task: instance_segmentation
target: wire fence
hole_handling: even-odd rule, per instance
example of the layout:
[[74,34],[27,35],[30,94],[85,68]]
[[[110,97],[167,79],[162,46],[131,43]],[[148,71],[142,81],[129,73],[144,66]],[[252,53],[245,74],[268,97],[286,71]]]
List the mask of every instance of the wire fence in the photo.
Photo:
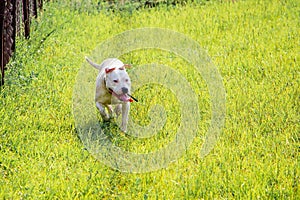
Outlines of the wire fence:
[[43,0],[1,0],[0,7],[0,42],[1,54],[0,59],[1,71],[1,75],[0,86],[4,85],[4,78],[6,66],[13,54],[15,50],[16,36],[21,35],[28,39],[30,36],[30,21],[32,18],[36,18],[38,14],[38,10],[42,9],[43,5]]

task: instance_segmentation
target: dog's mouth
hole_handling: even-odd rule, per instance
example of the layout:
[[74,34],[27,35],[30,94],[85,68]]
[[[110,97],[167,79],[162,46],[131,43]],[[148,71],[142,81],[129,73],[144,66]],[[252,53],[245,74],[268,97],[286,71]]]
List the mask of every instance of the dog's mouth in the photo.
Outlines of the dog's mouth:
[[114,92],[111,88],[109,88],[109,92],[116,97],[121,101],[126,102],[133,102],[134,99],[137,103],[138,100],[130,95],[128,94],[123,94],[125,93],[121,94],[118,94]]

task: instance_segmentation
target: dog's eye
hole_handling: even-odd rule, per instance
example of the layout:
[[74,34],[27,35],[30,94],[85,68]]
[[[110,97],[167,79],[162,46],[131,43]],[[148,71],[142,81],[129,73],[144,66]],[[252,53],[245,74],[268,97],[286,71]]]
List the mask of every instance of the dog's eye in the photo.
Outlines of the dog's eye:
[[113,82],[118,83],[118,80],[113,80]]
[[127,82],[130,80],[126,79],[124,80]]

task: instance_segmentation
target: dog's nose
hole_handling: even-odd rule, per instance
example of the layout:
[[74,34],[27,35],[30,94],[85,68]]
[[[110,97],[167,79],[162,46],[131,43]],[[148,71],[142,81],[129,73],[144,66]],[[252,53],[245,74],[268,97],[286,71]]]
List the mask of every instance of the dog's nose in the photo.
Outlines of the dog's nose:
[[128,88],[124,87],[122,87],[122,92],[125,94],[129,93],[128,92]]

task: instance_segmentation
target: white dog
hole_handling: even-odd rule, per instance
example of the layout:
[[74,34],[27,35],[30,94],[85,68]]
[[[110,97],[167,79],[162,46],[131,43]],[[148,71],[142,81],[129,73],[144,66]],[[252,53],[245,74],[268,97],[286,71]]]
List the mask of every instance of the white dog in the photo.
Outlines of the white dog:
[[[104,121],[109,121],[113,116],[113,110],[111,105],[116,104],[115,111],[116,115],[119,116],[122,110],[122,119],[121,130],[126,133],[127,129],[128,118],[130,107],[130,102],[136,99],[130,95],[131,84],[130,79],[125,69],[131,65],[123,64],[119,59],[115,58],[110,58],[103,61],[100,65],[93,62],[88,58],[86,57],[87,62],[91,64],[94,67],[99,70],[99,73],[96,80],[96,91],[95,98],[96,106],[100,112],[101,116]],[[108,111],[108,114],[105,109],[106,107]]]

